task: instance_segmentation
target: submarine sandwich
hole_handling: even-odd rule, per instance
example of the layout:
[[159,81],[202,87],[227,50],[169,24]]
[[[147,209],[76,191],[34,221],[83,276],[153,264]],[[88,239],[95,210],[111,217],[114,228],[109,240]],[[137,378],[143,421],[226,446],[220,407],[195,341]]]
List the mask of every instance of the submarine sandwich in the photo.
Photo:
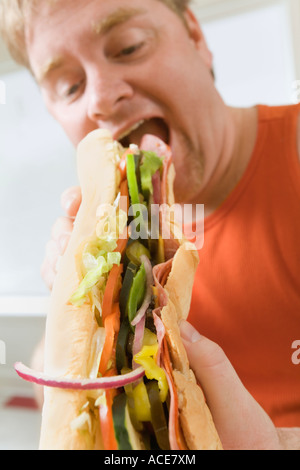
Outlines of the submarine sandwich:
[[115,142],[108,131],[96,130],[89,134],[78,146],[78,172],[82,193],[82,201],[67,250],[61,260],[51,297],[51,303],[46,328],[45,370],[43,374],[35,373],[21,364],[15,364],[20,377],[45,386],[40,445],[40,449],[119,450],[170,450],[221,449],[222,447],[203,393],[190,368],[186,352],[180,337],[179,322],[188,316],[195,273],[199,260],[196,248],[184,238],[171,209],[174,203],[173,186],[175,173],[169,148],[155,137],[146,135],[139,147],[133,145],[125,149]]

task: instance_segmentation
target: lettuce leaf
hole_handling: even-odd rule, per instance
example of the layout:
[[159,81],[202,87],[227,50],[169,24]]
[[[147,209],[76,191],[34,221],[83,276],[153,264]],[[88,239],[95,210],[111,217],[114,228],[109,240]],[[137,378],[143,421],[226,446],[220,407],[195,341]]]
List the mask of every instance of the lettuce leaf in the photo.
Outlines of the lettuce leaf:
[[95,267],[94,267],[87,272],[75,293],[70,297],[70,303],[77,307],[79,307],[85,303],[87,296],[93,287],[98,283],[102,276],[109,273],[113,266],[115,264],[119,265],[121,261],[121,254],[117,252],[110,252],[95,258],[96,263]]
[[163,164],[163,160],[158,157],[156,153],[148,151],[143,151],[143,161],[140,166],[141,184],[144,197],[147,198],[149,197],[149,194],[153,194],[153,190],[152,179],[153,175],[161,168]]

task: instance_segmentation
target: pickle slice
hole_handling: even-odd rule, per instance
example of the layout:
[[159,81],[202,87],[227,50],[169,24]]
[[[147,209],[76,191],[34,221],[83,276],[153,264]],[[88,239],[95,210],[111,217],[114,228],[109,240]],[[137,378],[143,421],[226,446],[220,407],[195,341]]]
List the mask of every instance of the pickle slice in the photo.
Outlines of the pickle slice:
[[114,398],[112,409],[113,417],[113,421],[115,434],[118,445],[118,450],[142,450],[141,439],[140,441],[139,435],[132,425],[129,413],[126,394],[125,392],[118,395]]
[[148,382],[146,386],[151,407],[151,420],[157,443],[161,450],[170,450],[170,446],[168,428],[163,405],[161,401],[157,381]]

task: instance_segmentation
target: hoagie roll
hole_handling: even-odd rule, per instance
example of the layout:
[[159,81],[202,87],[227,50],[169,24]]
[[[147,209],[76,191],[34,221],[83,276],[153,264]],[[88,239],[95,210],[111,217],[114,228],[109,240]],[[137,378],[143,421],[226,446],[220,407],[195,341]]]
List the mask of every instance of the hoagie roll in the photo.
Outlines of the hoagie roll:
[[[183,237],[180,225],[176,223],[172,207],[174,203],[173,186],[175,173],[169,148],[153,136],[147,136],[140,145],[124,149],[104,130],[96,130],[88,135],[79,145],[77,155],[78,174],[82,193],[82,201],[67,250],[61,260],[52,293],[46,328],[45,365],[44,373],[36,377],[28,371],[27,379],[45,385],[40,444],[40,449],[91,450],[173,450],[222,449],[221,444],[202,391],[190,367],[185,349],[180,337],[179,322],[188,316],[195,273],[199,260],[196,248]],[[27,374],[21,370],[20,376]]]

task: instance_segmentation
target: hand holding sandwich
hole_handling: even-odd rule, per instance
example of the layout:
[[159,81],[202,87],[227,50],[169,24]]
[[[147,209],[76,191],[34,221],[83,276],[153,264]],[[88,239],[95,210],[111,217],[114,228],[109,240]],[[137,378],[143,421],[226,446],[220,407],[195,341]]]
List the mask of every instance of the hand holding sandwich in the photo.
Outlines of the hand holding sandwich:
[[56,276],[58,263],[60,258],[64,253],[68,244],[73,228],[74,221],[81,203],[81,192],[80,187],[75,186],[65,190],[61,197],[61,205],[65,215],[58,218],[53,226],[50,239],[46,246],[45,257],[41,267],[41,275],[47,287],[51,290]]
[[188,322],[182,321],[180,325],[181,336],[187,352],[190,364],[204,392],[224,449],[229,450],[300,450],[300,432],[298,428],[276,428],[268,416],[243,385],[222,349],[216,344],[203,336]]

